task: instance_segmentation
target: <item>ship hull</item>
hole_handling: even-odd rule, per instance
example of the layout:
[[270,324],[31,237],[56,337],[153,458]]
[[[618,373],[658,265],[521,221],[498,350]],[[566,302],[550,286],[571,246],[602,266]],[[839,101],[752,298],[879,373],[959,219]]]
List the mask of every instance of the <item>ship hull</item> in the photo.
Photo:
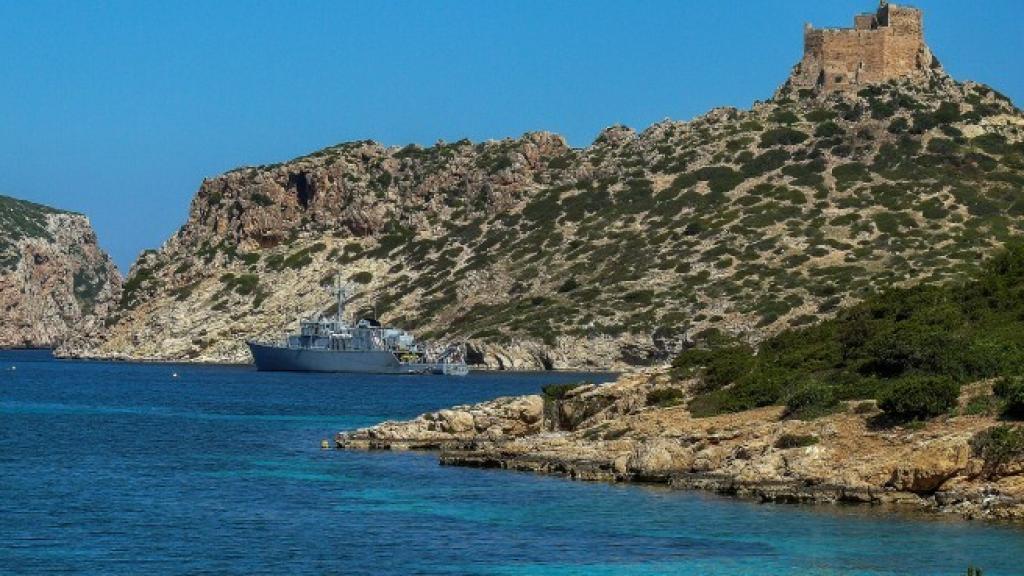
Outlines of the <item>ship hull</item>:
[[415,363],[399,362],[390,351],[344,351],[287,347],[247,342],[255,364],[258,371],[280,371],[303,372],[385,374],[442,374],[452,376],[464,376],[470,371],[464,363]]
[[258,371],[331,372],[341,372],[383,374],[400,374],[419,373],[423,371],[420,365],[404,364],[399,362],[392,353],[385,351],[343,351],[316,349],[292,348],[249,342],[248,345]]

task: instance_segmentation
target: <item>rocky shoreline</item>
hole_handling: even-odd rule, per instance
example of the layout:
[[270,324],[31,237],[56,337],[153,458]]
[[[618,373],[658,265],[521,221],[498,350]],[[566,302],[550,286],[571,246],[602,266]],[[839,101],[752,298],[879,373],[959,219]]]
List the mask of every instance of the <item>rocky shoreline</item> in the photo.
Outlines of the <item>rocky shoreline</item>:
[[845,411],[811,421],[783,419],[781,406],[706,418],[693,418],[683,405],[668,407],[648,406],[648,392],[674,385],[665,376],[633,374],[608,385],[586,385],[567,391],[562,398],[538,395],[505,398],[428,413],[406,422],[386,422],[369,428],[338,433],[334,441],[339,449],[388,450],[437,450],[442,465],[495,468],[565,476],[576,480],[658,483],[677,489],[696,489],[768,502],[833,504],[852,503],[896,506],[991,520],[1024,520],[1024,465],[1002,470],[998,476],[982,475],[983,462],[971,454],[970,441],[974,434],[995,424],[995,419],[983,416],[950,416],[916,427],[877,427],[873,403],[851,403]]

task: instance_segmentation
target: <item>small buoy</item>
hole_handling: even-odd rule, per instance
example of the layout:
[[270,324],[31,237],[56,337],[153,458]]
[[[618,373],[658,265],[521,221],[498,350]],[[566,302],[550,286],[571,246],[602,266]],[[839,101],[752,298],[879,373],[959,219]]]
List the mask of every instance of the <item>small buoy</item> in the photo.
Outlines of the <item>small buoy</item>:
[[12,371],[16,371],[16,366],[11,366],[10,369]]
[[326,450],[330,447],[329,443],[327,439],[323,439],[321,442],[321,448],[322,450]]

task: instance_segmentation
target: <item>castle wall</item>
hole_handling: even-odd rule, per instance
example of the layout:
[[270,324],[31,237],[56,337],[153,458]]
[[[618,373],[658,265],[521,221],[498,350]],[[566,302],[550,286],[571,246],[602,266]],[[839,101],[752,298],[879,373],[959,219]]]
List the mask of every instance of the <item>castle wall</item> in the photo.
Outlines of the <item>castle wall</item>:
[[804,58],[791,80],[798,87],[817,87],[828,91],[883,81],[927,68],[931,62],[922,62],[929,53],[924,45],[921,12],[916,9],[883,4],[876,14],[861,14],[854,17],[854,29],[814,29],[808,25],[805,29]]
[[861,14],[854,17],[854,30],[872,30],[876,25],[876,18],[874,14]]
[[820,57],[824,74],[824,88],[829,89],[854,84],[860,84],[880,81],[884,78],[885,66],[885,36],[874,30],[867,31],[857,30],[825,30]]
[[922,20],[920,11],[898,7],[889,6],[889,33],[886,41],[885,60],[887,77],[893,77],[911,72],[921,66],[928,66],[931,62],[918,62],[924,45]]

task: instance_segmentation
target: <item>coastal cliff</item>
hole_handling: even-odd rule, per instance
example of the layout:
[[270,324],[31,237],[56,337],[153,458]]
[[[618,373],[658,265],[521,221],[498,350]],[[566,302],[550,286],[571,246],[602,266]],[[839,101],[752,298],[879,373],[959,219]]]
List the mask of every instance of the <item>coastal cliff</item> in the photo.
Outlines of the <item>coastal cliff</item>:
[[0,328],[0,347],[52,347],[74,343],[86,338],[99,336],[108,315],[116,307],[121,291],[121,277],[108,255],[98,246],[96,236],[86,216],[56,209],[0,195],[0,307],[3,311],[3,324]]
[[984,383],[965,389],[957,412],[924,425],[887,427],[876,426],[879,409],[871,402],[850,402],[834,414],[812,420],[785,419],[783,407],[766,407],[741,413],[695,418],[682,402],[669,408],[652,403],[652,392],[675,388],[689,397],[693,381],[679,383],[662,374],[637,374],[625,376],[609,386],[583,385],[558,394],[506,398],[429,413],[407,422],[386,422],[370,428],[339,433],[334,441],[339,449],[438,450],[441,464],[508,469],[566,476],[580,480],[654,482],[680,489],[699,489],[775,502],[882,504],[932,510],[974,518],[1023,520],[1024,516],[1024,466],[1015,464],[988,475],[985,462],[972,447],[971,439],[998,423],[992,416],[964,414],[969,397],[992,387]]
[[370,141],[346,143],[280,164],[238,169],[204,181],[193,199],[187,223],[158,250],[145,252],[131,269],[109,332],[67,352],[88,357],[248,362],[245,338],[280,338],[299,314],[332,313],[332,298],[325,288],[339,271],[361,292],[351,308],[432,339],[468,341],[471,362],[492,368],[621,369],[664,364],[710,328],[734,334],[753,344],[778,331],[827,319],[838,308],[886,286],[957,280],[993,248],[1020,232],[1020,202],[1012,192],[1024,178],[1024,116],[1001,94],[981,84],[955,82],[936,68],[928,77],[897,79],[853,92],[818,94],[786,85],[773,98],[748,110],[717,109],[689,122],[662,121],[639,133],[624,127],[609,127],[588,148],[571,148],[559,135],[539,132],[501,141],[438,143],[431,147],[388,147]]

